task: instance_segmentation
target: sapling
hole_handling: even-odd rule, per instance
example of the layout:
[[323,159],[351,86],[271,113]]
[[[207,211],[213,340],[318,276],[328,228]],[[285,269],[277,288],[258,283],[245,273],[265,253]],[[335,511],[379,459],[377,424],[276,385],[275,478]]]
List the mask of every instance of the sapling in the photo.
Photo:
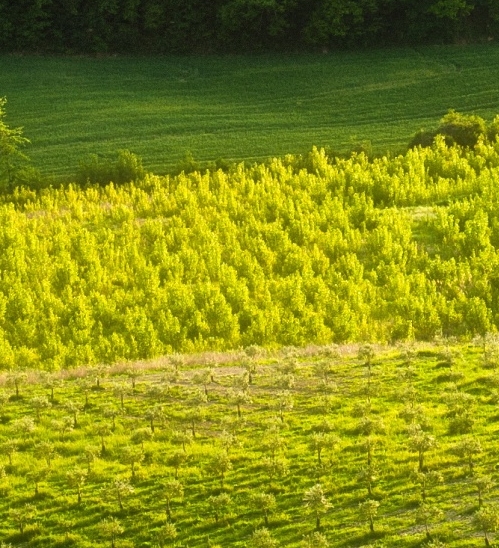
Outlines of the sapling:
[[428,492],[428,488],[443,482],[443,477],[441,473],[437,471],[433,471],[421,472],[417,469],[412,476],[415,482],[419,484],[421,490],[420,492],[422,501],[425,502],[427,498]]
[[103,493],[107,496],[116,499],[118,503],[120,511],[124,509],[123,502],[125,498],[134,493],[134,489],[128,481],[122,479],[116,478],[107,484],[104,488]]
[[156,533],[156,538],[160,548],[164,547],[166,543],[171,543],[175,540],[178,535],[175,525],[172,523],[167,523],[161,527]]
[[491,546],[489,535],[494,532],[499,528],[499,507],[495,506],[483,506],[473,515],[473,522],[476,528],[483,533],[486,548]]
[[82,488],[86,481],[88,476],[88,471],[80,468],[75,468],[66,473],[66,477],[67,481],[70,486],[75,488],[77,492],[77,501],[79,505],[81,503],[82,495]]
[[48,441],[42,441],[37,443],[34,450],[36,456],[45,460],[49,469],[51,468],[52,459],[56,456],[56,452],[54,444]]
[[374,525],[374,520],[377,515],[378,508],[380,504],[377,500],[369,499],[359,504],[359,511],[361,518],[368,521],[369,523],[370,532],[373,533],[375,532]]
[[26,527],[34,518],[36,514],[36,509],[30,502],[19,508],[11,509],[9,513],[11,518],[15,523],[19,529],[20,534],[22,535]]
[[179,481],[174,479],[166,482],[163,486],[163,492],[166,502],[166,509],[167,519],[170,520],[172,519],[171,512],[171,503],[173,499],[182,499],[184,494],[184,490],[183,486]]
[[220,478],[220,485],[223,490],[226,475],[232,468],[232,463],[229,456],[225,452],[221,452],[214,455],[208,464],[208,470],[211,474]]
[[477,490],[478,498],[478,505],[480,509],[483,505],[483,497],[484,493],[489,492],[493,485],[492,477],[488,476],[475,476],[473,481],[475,486]]
[[116,517],[111,517],[105,519],[100,522],[98,526],[103,536],[111,541],[111,548],[115,548],[115,544],[117,537],[124,533],[124,529]]
[[131,439],[132,443],[136,444],[140,444],[142,451],[144,451],[144,443],[153,439],[154,436],[151,430],[147,427],[142,427],[144,428],[139,428],[133,431],[131,435]]
[[379,475],[379,470],[377,466],[373,464],[366,466],[362,467],[357,476],[358,480],[366,486],[368,492],[368,496],[372,497],[373,493],[373,488],[374,484],[377,480]]
[[264,527],[259,529],[255,530],[253,534],[249,545],[253,548],[277,548],[279,544],[277,540],[273,538],[269,530]]
[[121,457],[120,459],[123,464],[130,465],[131,469],[131,476],[133,480],[135,478],[136,466],[142,462],[144,458],[144,454],[141,448],[133,446],[127,446],[121,449]]
[[422,502],[418,509],[416,513],[416,523],[422,524],[424,526],[427,540],[431,540],[432,538],[430,532],[430,525],[435,522],[441,521],[443,517],[443,512],[439,508],[434,505],[430,504],[426,502]]
[[36,396],[31,399],[31,405],[35,412],[37,422],[40,422],[41,415],[42,411],[49,409],[51,406],[51,404],[46,396]]
[[409,445],[410,449],[418,453],[418,468],[419,472],[424,472],[424,457],[428,451],[436,446],[436,441],[435,437],[426,432],[421,429],[420,425],[414,425],[414,427],[409,430]]
[[152,433],[156,432],[155,431],[155,425],[157,421],[163,421],[165,418],[165,414],[162,405],[155,405],[155,406],[148,408],[145,413],[145,417],[149,422],[150,428]]
[[316,524],[316,530],[320,530],[321,514],[326,513],[328,509],[332,506],[325,495],[322,487],[319,483],[310,488],[304,494],[303,500],[305,507],[309,509],[315,516]]
[[460,442],[453,447],[453,452],[463,460],[468,469],[470,475],[473,475],[475,463],[473,458],[483,451],[479,440],[475,438],[471,437],[464,437]]
[[174,468],[175,474],[175,479],[178,479],[179,469],[186,463],[187,459],[187,454],[184,452],[175,451],[167,460],[168,465]]
[[186,451],[186,446],[192,444],[193,440],[192,432],[187,431],[174,431],[171,440],[173,444],[181,445],[185,453]]
[[213,512],[215,517],[215,521],[218,522],[220,518],[226,513],[229,506],[232,502],[231,496],[226,493],[222,493],[216,496],[211,496],[208,498],[208,502]]
[[247,392],[240,390],[236,391],[232,391],[229,396],[232,402],[236,405],[238,418],[241,418],[242,414],[241,410],[241,406],[248,404],[252,402],[251,398]]
[[329,449],[333,450],[339,443],[339,438],[333,434],[321,432],[316,432],[311,435],[309,443],[310,449],[317,453],[318,466],[322,466],[322,453],[324,449]]
[[81,410],[81,408],[79,404],[72,400],[68,400],[64,405],[64,408],[72,415],[73,419],[73,427],[75,430],[78,426],[78,416]]
[[269,523],[269,515],[275,510],[276,506],[276,500],[274,495],[268,493],[262,492],[254,492],[256,493],[251,493],[250,498],[252,504],[258,511],[262,511],[264,515],[264,522],[267,527]]
[[280,391],[277,395],[276,406],[278,411],[281,422],[284,422],[284,412],[292,410],[294,405],[293,398],[289,391]]
[[277,458],[273,459],[270,457],[264,457],[261,462],[263,468],[265,472],[269,479],[269,485],[271,485],[274,478],[282,478],[289,473],[289,468],[288,464],[286,460],[282,458]]

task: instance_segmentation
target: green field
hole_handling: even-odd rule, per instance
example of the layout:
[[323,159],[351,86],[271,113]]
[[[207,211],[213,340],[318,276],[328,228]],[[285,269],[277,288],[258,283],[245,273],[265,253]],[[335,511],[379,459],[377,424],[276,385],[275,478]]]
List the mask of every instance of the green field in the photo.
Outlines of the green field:
[[[116,539],[116,548],[172,546],[197,548],[216,547],[269,547],[315,548],[327,545],[303,542],[316,528],[316,516],[304,503],[305,493],[319,483],[331,506],[319,512],[321,531],[332,548],[364,547],[409,548],[427,546],[420,508],[427,510],[429,533],[454,548],[483,546],[483,531],[473,518],[479,509],[479,487],[484,508],[493,508],[498,518],[497,424],[498,340],[490,337],[485,344],[448,345],[444,340],[437,344],[396,347],[312,347],[302,350],[289,347],[273,355],[255,347],[245,353],[195,355],[105,368],[94,368],[50,374],[15,372],[0,379],[0,488],[1,538],[15,546],[45,547],[72,546],[83,548],[111,546],[101,523],[114,517],[123,529]],[[263,506],[252,498],[258,493],[272,495],[276,501],[268,516],[268,529],[278,544],[253,544],[251,535],[265,524]],[[358,506],[367,500],[379,502],[373,533]],[[184,494],[172,497],[170,516],[167,520],[166,497],[176,475]],[[157,542],[167,522],[174,524],[178,538]],[[214,508],[221,493],[229,496],[217,517]],[[116,480],[123,490],[122,508],[116,494]]]
[[255,160],[281,154],[306,152],[314,145],[345,151],[363,141],[370,140],[375,151],[400,150],[420,127],[433,125],[450,108],[467,113],[474,112],[490,120],[499,110],[498,82],[499,46],[491,44],[463,47],[453,46],[320,55],[292,55],[131,58],[113,57],[108,58],[11,56],[0,57],[0,96],[7,96],[8,125],[24,127],[24,134],[33,141],[29,151],[35,165],[45,173],[60,177],[73,175],[80,158],[90,153],[112,154],[118,149],[128,149],[143,157],[146,168],[159,173],[170,171],[190,152],[201,162],[223,158],[229,160]]

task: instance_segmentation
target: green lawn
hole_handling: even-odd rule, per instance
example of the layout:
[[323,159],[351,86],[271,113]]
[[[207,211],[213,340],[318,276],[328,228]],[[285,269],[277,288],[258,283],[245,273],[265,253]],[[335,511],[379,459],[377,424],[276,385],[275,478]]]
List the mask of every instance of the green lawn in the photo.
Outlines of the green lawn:
[[468,47],[449,46],[321,55],[132,58],[112,57],[108,58],[9,56],[0,57],[0,96],[7,96],[8,123],[12,126],[23,125],[26,136],[32,140],[30,154],[34,162],[44,173],[65,176],[72,174],[81,157],[94,152],[108,154],[124,147],[142,156],[147,168],[160,173],[171,170],[190,150],[198,161],[214,160],[220,157],[231,160],[264,159],[270,156],[307,151],[315,144],[343,151],[364,140],[371,140],[375,151],[400,150],[419,127],[434,125],[449,108],[478,114],[490,119],[499,111],[498,79],[499,45],[491,44]]

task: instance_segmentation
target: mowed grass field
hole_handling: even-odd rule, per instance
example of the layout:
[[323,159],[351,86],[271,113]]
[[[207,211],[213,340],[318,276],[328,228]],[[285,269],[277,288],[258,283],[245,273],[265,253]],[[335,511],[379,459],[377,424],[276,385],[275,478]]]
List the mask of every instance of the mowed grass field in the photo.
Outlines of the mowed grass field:
[[362,141],[370,140],[375,152],[397,151],[404,147],[416,130],[433,125],[451,108],[467,113],[474,112],[490,120],[499,110],[499,44],[473,46],[456,46],[315,55],[218,56],[136,58],[114,57],[105,58],[21,56],[0,56],[0,96],[7,96],[7,123],[11,126],[23,126],[25,134],[32,142],[29,153],[36,167],[55,177],[67,177],[73,174],[80,159],[90,153],[111,154],[120,149],[128,149],[142,157],[146,168],[161,174],[174,169],[189,150],[200,163],[222,158],[229,160],[262,160],[274,155],[305,152],[314,145],[331,147],[335,151],[346,151]]

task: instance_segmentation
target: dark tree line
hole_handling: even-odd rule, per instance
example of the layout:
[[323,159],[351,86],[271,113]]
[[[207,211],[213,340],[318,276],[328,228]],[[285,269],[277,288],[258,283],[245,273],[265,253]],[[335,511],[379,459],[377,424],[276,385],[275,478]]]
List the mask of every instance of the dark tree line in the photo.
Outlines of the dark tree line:
[[499,3],[495,0],[189,0],[15,0],[0,0],[0,52],[101,53],[198,53],[273,50],[316,50],[387,45],[398,45],[483,40],[499,35]]

